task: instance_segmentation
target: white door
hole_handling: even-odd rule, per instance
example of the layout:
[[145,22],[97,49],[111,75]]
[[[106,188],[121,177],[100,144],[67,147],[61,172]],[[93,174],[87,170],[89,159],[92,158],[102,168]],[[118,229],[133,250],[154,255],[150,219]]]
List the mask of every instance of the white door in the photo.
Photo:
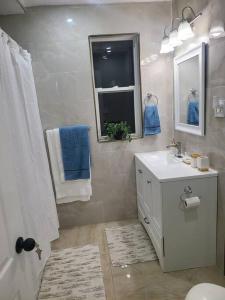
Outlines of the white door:
[[[1,167],[4,172],[0,172],[0,249],[0,300],[34,300],[31,289],[32,287],[27,280],[31,275],[29,269],[24,253],[18,255],[15,250],[15,244],[18,236],[24,236],[25,232],[24,229],[23,216],[20,204],[20,195],[18,186],[19,180],[19,171],[12,154],[12,150],[13,142],[11,137],[5,127],[0,126],[1,145],[0,150],[0,157]],[[5,120],[3,115],[1,120]]]
[[[11,221],[16,228],[16,224],[19,225],[17,230],[14,231],[14,234],[12,234],[11,230],[13,226],[7,225],[5,209],[1,202],[0,211],[0,236],[1,240],[0,263],[0,300],[18,300],[33,299],[32,292],[31,294],[30,288],[26,283],[25,271],[23,265],[24,259],[19,257],[18,256],[15,251],[15,247],[14,243],[21,227],[19,216],[21,211],[15,210],[11,217]],[[16,218],[13,218],[13,214],[16,214]]]

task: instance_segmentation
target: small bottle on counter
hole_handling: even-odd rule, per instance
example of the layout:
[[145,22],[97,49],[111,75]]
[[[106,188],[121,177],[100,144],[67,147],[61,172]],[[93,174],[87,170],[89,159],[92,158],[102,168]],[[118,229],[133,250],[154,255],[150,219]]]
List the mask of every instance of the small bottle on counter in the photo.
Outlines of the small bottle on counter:
[[193,168],[197,168],[197,160],[199,156],[200,158],[200,154],[198,153],[192,153],[191,156],[191,165]]
[[209,169],[209,158],[206,156],[199,156],[197,159],[197,167],[199,170],[200,171],[205,172],[203,171],[208,171]]

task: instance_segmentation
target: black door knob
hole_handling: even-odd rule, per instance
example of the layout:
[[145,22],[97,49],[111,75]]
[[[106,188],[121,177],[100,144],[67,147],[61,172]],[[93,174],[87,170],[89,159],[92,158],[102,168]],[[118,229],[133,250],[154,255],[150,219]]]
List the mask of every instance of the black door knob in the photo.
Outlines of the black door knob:
[[15,247],[16,251],[18,254],[22,252],[23,250],[27,251],[31,251],[35,248],[36,244],[35,240],[32,238],[28,238],[24,240],[22,237],[19,237],[16,242],[16,246]]

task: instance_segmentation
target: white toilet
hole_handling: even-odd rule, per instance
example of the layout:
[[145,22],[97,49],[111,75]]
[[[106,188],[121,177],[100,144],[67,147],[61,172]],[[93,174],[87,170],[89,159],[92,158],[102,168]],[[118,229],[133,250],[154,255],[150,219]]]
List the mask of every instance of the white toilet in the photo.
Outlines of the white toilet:
[[195,286],[189,291],[185,299],[186,300],[225,300],[225,288],[224,288],[220,286],[208,283],[203,283]]

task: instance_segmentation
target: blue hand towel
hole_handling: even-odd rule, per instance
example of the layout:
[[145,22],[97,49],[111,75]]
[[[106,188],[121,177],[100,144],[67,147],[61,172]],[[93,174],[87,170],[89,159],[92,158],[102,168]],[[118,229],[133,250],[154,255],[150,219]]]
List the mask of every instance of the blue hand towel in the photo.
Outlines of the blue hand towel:
[[89,127],[85,125],[75,125],[77,126],[72,126],[59,128],[60,139],[62,154],[62,159],[63,163],[65,180],[69,180],[88,179],[90,178],[90,151],[88,133]]
[[199,102],[197,101],[189,101],[188,105],[187,122],[189,125],[193,125],[198,126],[199,124]]
[[146,136],[151,135],[155,135],[160,133],[161,131],[160,122],[157,105],[153,104],[155,105],[148,105],[145,107],[144,116],[144,135]]

